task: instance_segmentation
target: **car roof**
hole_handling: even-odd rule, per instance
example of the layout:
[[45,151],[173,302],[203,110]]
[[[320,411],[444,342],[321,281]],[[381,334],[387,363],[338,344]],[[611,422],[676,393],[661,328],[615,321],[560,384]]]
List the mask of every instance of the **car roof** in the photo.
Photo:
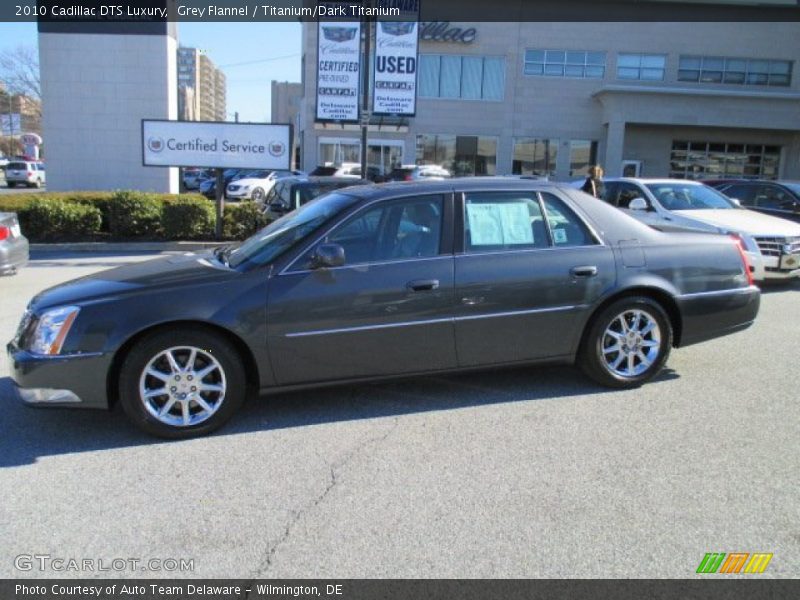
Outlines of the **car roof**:
[[569,186],[543,181],[489,176],[491,177],[475,177],[453,178],[442,180],[429,180],[394,182],[354,186],[344,192],[365,199],[376,199],[402,196],[409,194],[423,194],[450,193],[455,190],[467,192],[474,191],[506,191],[552,189],[559,187],[567,188]]
[[355,185],[370,184],[368,180],[356,178],[332,176],[309,176],[293,176],[280,179],[280,184],[310,183],[344,183],[347,185]]
[[603,178],[605,182],[628,182],[644,184],[659,184],[706,185],[705,182],[697,180],[672,178],[642,178],[620,177]]

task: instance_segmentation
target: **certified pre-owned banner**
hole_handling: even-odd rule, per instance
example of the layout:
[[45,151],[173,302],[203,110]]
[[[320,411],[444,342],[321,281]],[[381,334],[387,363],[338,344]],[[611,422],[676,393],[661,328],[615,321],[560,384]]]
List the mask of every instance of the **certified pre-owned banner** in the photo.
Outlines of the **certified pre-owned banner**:
[[148,166],[159,166],[225,168],[281,169],[290,169],[291,147],[291,125],[241,123],[152,120],[142,120],[143,165]]
[[337,7],[346,3],[336,2],[318,2],[319,23],[318,28],[317,95],[316,110],[316,119],[322,121],[357,122],[359,117],[360,63],[361,24],[357,21],[337,20],[333,18],[342,14]]
[[397,0],[378,0],[378,5],[388,7],[402,4],[401,13],[403,20],[381,21],[377,22],[374,79],[373,113],[384,115],[414,116],[416,111],[416,93],[417,85],[419,0],[406,0],[399,4]]

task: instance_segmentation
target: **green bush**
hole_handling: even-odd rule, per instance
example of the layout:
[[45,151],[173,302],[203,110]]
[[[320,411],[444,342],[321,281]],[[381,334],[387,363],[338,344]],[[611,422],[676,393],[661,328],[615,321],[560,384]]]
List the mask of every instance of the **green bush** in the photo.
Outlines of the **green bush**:
[[109,231],[112,236],[124,238],[139,237],[158,238],[161,234],[161,214],[164,201],[162,195],[150,194],[134,191],[119,191],[114,193],[110,203],[108,219]]
[[99,233],[101,229],[101,212],[97,207],[70,202],[63,200],[48,200],[36,198],[18,212],[22,230],[29,239],[34,242],[82,239],[89,238]]
[[161,222],[165,238],[170,239],[202,239],[212,237],[214,232],[215,216],[214,205],[202,197],[182,196],[163,203]]
[[250,201],[243,201],[237,204],[226,204],[223,217],[223,236],[228,239],[242,240],[250,236],[268,224],[268,220],[257,203]]

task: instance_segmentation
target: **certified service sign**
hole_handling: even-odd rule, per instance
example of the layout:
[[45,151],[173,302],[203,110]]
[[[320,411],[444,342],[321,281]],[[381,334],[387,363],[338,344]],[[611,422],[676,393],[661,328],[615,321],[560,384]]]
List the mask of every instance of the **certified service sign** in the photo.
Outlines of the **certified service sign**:
[[142,120],[142,133],[143,165],[148,166],[159,166],[225,168],[281,169],[289,169],[291,160],[291,125],[240,123]]

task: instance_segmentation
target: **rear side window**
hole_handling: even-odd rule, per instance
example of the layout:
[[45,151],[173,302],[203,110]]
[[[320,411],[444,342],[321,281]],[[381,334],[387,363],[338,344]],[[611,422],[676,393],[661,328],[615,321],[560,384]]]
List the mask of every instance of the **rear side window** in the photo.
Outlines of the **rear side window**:
[[594,245],[598,243],[585,224],[565,203],[554,195],[549,193],[541,193],[542,199],[547,220],[552,237],[553,245],[557,247],[568,247]]
[[539,248],[547,248],[549,244],[547,228],[537,195],[530,192],[478,192],[466,194],[464,210],[465,252],[485,252]]

